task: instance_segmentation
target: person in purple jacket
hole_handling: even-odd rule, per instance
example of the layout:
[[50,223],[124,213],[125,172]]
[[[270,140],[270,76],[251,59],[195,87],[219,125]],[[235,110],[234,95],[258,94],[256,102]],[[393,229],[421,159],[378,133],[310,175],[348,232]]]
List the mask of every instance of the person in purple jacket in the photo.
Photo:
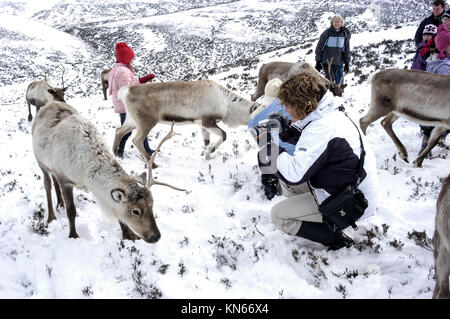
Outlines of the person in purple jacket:
[[[438,49],[439,53],[432,54],[427,60],[426,71],[432,73],[444,75],[450,75],[450,10],[447,10],[444,15],[443,24],[438,27],[437,32],[435,39],[436,48]],[[425,149],[428,143],[433,127],[432,126],[426,127],[421,126],[423,137],[420,153]],[[438,145],[443,148],[450,149],[450,147],[445,144],[445,139],[450,130],[442,135],[439,141]],[[432,157],[431,151],[427,156]]]
[[426,71],[426,67],[427,63],[423,56],[421,54],[421,50],[429,40],[430,40],[435,36],[437,32],[437,28],[435,25],[431,24],[424,27],[422,39],[423,41],[418,44],[416,53],[414,57],[413,62],[411,69],[414,70]]

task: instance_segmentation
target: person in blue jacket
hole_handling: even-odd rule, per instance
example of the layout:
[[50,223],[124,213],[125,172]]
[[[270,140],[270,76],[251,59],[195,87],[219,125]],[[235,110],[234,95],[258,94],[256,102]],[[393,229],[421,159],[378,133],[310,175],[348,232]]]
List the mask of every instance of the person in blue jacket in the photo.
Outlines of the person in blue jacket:
[[331,79],[328,69],[328,64],[331,63],[330,65],[332,76],[336,84],[339,84],[344,72],[349,73],[350,57],[350,43],[351,33],[344,25],[344,21],[342,17],[337,15],[332,18],[330,27],[321,34],[315,52],[316,68],[319,72],[323,70],[327,79]]

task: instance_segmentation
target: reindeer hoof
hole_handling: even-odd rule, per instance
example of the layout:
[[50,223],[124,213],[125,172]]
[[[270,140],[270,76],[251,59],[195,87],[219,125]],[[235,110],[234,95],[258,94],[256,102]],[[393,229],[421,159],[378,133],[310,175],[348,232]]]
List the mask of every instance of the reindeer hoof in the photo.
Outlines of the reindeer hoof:
[[413,164],[414,168],[422,168],[422,162],[414,161]]
[[74,238],[75,239],[80,237],[78,235],[75,231],[74,233],[70,233],[69,236],[69,238]]
[[54,220],[56,220],[56,217],[54,216],[49,216],[49,218],[47,220],[47,225],[48,225]]
[[208,154],[205,154],[205,159],[207,160],[211,160],[212,158],[210,153],[206,153]]

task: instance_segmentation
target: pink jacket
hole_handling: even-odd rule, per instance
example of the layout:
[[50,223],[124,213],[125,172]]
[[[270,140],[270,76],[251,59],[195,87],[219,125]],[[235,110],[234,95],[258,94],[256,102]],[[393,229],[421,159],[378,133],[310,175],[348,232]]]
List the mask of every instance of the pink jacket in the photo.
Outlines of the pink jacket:
[[125,113],[126,111],[125,107],[118,97],[118,92],[121,87],[135,85],[141,83],[134,77],[134,71],[132,68],[125,64],[120,63],[116,63],[115,67],[111,71],[109,75],[108,81],[109,85],[109,95],[112,95],[113,106],[116,113]]

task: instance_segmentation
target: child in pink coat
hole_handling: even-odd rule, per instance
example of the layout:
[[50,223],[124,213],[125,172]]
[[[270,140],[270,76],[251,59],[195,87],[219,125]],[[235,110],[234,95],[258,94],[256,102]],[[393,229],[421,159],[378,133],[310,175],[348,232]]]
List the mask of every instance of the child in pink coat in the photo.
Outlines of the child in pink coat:
[[[121,125],[124,123],[126,116],[126,111],[125,107],[118,97],[118,92],[121,87],[135,85],[141,83],[151,82],[155,76],[154,74],[150,74],[138,80],[134,75],[135,71],[132,65],[135,56],[133,50],[124,42],[116,43],[116,56],[117,62],[115,66],[111,71],[108,78],[109,88],[109,93],[112,97],[113,107],[114,105],[114,111],[120,115]],[[122,138],[116,155],[121,158],[123,157],[124,148],[127,140],[131,135],[131,132]],[[153,152],[148,145],[148,140],[146,138],[143,144],[145,149],[150,156]]]

